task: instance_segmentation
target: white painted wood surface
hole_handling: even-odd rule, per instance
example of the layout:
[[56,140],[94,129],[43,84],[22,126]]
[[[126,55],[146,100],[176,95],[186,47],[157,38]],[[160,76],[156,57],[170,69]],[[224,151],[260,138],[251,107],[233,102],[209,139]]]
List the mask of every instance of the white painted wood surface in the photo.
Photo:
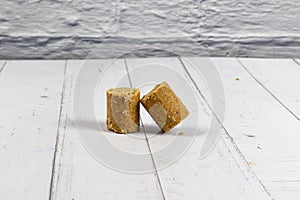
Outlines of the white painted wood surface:
[[[61,154],[58,159],[57,168],[55,176],[56,183],[52,192],[52,199],[162,199],[162,195],[158,184],[156,175],[154,173],[144,174],[130,174],[114,170],[97,162],[85,149],[80,141],[76,131],[72,114],[72,107],[70,102],[72,101],[72,95],[66,95],[68,105],[64,105],[70,109],[65,109],[63,115],[67,115],[67,125],[64,131],[64,137],[61,137]],[[126,143],[128,147],[135,146],[134,151],[140,150],[142,152],[148,151],[145,140],[143,141],[144,145],[136,145],[136,143],[141,143],[141,140],[137,140],[133,137],[129,137],[125,135],[111,134],[106,135],[112,141],[117,140],[122,148]],[[74,83],[78,72],[83,62],[79,61],[69,61],[68,64],[68,80],[66,93],[70,94],[70,88]],[[90,62],[91,72],[100,74],[112,60],[95,60]],[[110,80],[126,73],[124,62],[122,60],[115,64],[114,73],[109,72]],[[95,120],[89,127],[77,126],[80,131],[84,131],[88,134],[90,130],[102,132],[95,128]],[[106,114],[98,113],[104,116]],[[82,119],[85,120],[93,120],[91,119]]]
[[[199,102],[198,106],[200,107],[199,112],[195,111],[200,115],[200,119],[201,124],[192,146],[188,150],[179,160],[164,169],[157,171],[160,179],[166,199],[224,199],[225,196],[228,199],[270,199],[268,195],[264,190],[259,182],[253,174],[248,165],[236,149],[236,147],[222,129],[220,139],[211,154],[205,159],[200,159],[201,148],[206,135],[205,133],[210,125],[211,116],[203,106]],[[134,69],[146,64],[148,68],[157,64],[168,66],[179,73],[183,75],[184,80],[193,87],[191,82],[178,58],[127,59],[127,63],[132,81],[133,87],[141,79],[154,74],[145,73],[148,75],[138,74]],[[161,146],[165,146],[168,140],[172,140],[176,135],[180,139],[184,139],[192,136],[188,129],[183,128],[184,135],[177,135],[175,131],[166,134],[148,138],[152,152],[155,152]],[[163,74],[163,80],[155,80],[158,76],[156,73],[152,78],[157,82],[167,80],[178,95],[182,98],[183,102],[188,102],[187,98],[191,98],[191,96],[184,96],[180,86],[183,82],[172,80],[171,74]],[[159,154],[152,154],[158,168],[164,164],[168,160],[163,153]],[[204,103],[203,99],[198,95],[196,89],[193,88],[195,94],[202,103]],[[191,105],[187,105],[191,112],[195,112],[191,107]],[[205,91],[204,83],[199,83]],[[148,118],[144,117],[148,123],[152,121]],[[164,73],[164,70],[160,70],[159,73]],[[186,123],[182,126],[188,126]],[[202,79],[198,79],[200,82]]]
[[244,67],[248,70],[251,75],[255,77],[260,84],[272,95],[277,98],[279,102],[285,106],[287,110],[299,120],[300,120],[300,72],[300,65],[291,59],[262,59],[244,58],[239,60]]
[[8,61],[0,76],[0,156],[0,199],[48,199],[52,172],[52,168],[59,114],[61,91],[63,86],[65,61]]
[[[221,58],[213,59],[224,85],[226,105],[226,116],[220,139],[212,152],[204,159],[200,159],[200,148],[213,115],[210,108],[195,87],[194,82],[211,105],[211,98],[203,79],[183,59],[184,68],[178,58],[153,58],[151,59],[129,59],[117,61],[113,70],[107,73],[113,78],[107,80],[104,87],[108,87],[121,76],[126,75],[126,70],[130,71],[130,78],[133,85],[142,77],[131,72],[140,64],[155,63],[170,66],[179,73],[193,90],[198,100],[201,134],[196,137],[192,145],[181,158],[167,168],[160,169],[168,160],[167,155],[154,153],[169,141],[175,138],[176,132],[153,136],[149,122],[154,123],[142,113],[145,131],[153,158],[153,162],[142,128],[138,139],[129,135],[108,134],[107,139],[118,147],[135,152],[139,151],[148,156],[147,165],[151,165],[154,172],[143,174],[128,174],[111,169],[97,162],[85,148],[78,136],[73,113],[72,99],[74,84],[83,61],[68,61],[66,66],[64,61],[7,61],[0,61],[0,67],[4,66],[0,76],[0,199],[149,199],[300,199],[300,147],[299,142],[300,123],[286,108],[296,113],[298,105],[290,102],[299,100],[297,73],[300,66],[294,65],[292,60],[279,60],[279,64],[272,60],[242,59],[240,64],[237,59]],[[91,72],[101,73],[111,60],[91,60]],[[96,124],[91,122],[89,126],[81,126],[77,124],[77,128],[87,133],[98,131],[94,128]],[[202,58],[187,58],[199,68],[205,63]],[[95,108],[100,109],[98,99],[103,98],[96,89]],[[178,83],[173,83],[179,95],[185,94]],[[282,85],[278,78],[280,73],[288,81]],[[189,136],[186,130],[184,135],[176,135],[183,140]],[[104,116],[97,112],[98,120],[102,120]],[[129,80],[124,79],[123,85],[130,85]],[[182,97],[184,102],[189,102],[186,97]],[[89,119],[81,119],[86,123]],[[146,86],[142,91],[148,91]]]
[[[236,59],[215,58],[213,60],[223,80],[226,97],[226,115],[224,125],[248,162],[255,173],[272,197],[276,199],[295,199],[299,198],[300,159],[299,133],[300,129],[300,125],[297,119],[293,116],[271,95],[253,79],[245,69],[240,65]],[[188,58],[194,63],[202,64],[201,58]],[[196,82],[198,77],[193,77]]]

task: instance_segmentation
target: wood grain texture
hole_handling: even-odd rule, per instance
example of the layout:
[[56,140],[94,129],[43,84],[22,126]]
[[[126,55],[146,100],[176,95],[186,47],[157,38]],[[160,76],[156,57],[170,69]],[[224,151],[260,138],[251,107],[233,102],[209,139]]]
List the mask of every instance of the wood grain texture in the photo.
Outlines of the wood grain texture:
[[[105,108],[99,100],[103,97],[98,87],[95,91],[95,107],[97,119],[81,118],[82,124],[76,123],[73,106],[74,85],[84,61],[55,61],[0,61],[0,189],[0,199],[117,199],[276,199],[299,199],[300,193],[300,153],[299,138],[300,124],[296,117],[291,114],[288,109],[296,113],[299,104],[290,103],[299,100],[297,92],[300,66],[293,61],[284,59],[276,60],[217,58],[212,59],[220,75],[225,90],[226,114],[220,136],[210,154],[204,158],[199,155],[207,134],[207,131],[214,116],[211,107],[212,98],[204,79],[210,77],[202,77],[186,60],[190,61],[195,67],[200,68],[206,63],[205,58],[191,58],[181,59],[172,58],[129,59],[116,61],[109,72],[104,70],[111,60],[89,60],[91,73],[98,75],[108,74],[100,86],[106,88],[111,87],[119,81],[119,86],[134,86],[146,78],[151,77],[150,73],[139,74],[136,70],[142,65],[149,67],[157,65],[167,66],[180,75],[183,81],[172,81],[172,73],[164,74],[163,68],[155,73],[152,84],[159,81],[165,74],[178,95],[193,114],[199,115],[199,131],[189,147],[182,156],[171,163],[170,154],[157,153],[176,138],[182,141],[190,141],[189,129],[183,129],[183,133],[179,135],[178,129],[165,134],[156,134],[158,128],[143,109],[141,113],[143,124],[138,135],[124,135],[110,134],[106,137],[112,144],[124,150],[134,153],[138,152],[146,155],[145,164],[151,166],[152,172],[144,174],[133,174],[116,171],[97,162],[90,151],[82,143],[77,131],[89,133],[96,131],[97,120],[105,119],[103,112]],[[198,111],[192,108],[183,84],[187,84],[197,100]],[[151,84],[141,86],[142,95],[151,89]],[[285,77],[283,83],[279,75]],[[186,125],[183,121],[182,128]]]
[[[76,130],[73,112],[72,100],[72,96],[70,92],[74,89],[74,84],[80,68],[83,63],[82,61],[68,61],[69,78],[66,85],[71,86],[71,91],[67,91],[68,95],[67,103],[66,107],[68,107],[63,114],[66,118],[66,126],[64,132],[64,137],[61,142],[61,151],[56,168],[55,180],[56,184],[54,185],[52,199],[163,199],[155,173],[143,174],[133,174],[117,171],[106,166],[97,161],[84,146],[76,131],[83,131],[88,134],[90,130],[102,132],[93,128],[97,121],[91,121],[88,128],[76,123],[77,129]],[[148,150],[145,139],[139,140],[129,135],[119,135],[111,132],[107,135],[107,139],[120,148],[129,148],[130,151],[139,151],[147,154]],[[108,84],[115,83],[114,78],[124,74],[126,77],[126,71],[123,59],[115,64],[113,73],[109,74],[110,80]],[[112,60],[91,60],[90,62],[92,69],[92,73],[102,74],[106,66]],[[99,110],[101,110],[103,105],[98,105],[96,101],[95,107],[100,106]],[[150,166],[152,166],[152,160],[149,158]],[[104,113],[97,113],[101,115],[105,117]],[[123,83],[129,85],[128,78],[127,83]],[[84,120],[92,120],[90,119],[81,119]]]
[[[300,125],[297,119],[293,116],[271,95],[253,79],[245,69],[235,59],[215,58],[213,60],[219,72],[224,84],[226,99],[226,115],[224,125],[239,148],[252,169],[270,194],[273,199],[297,199],[299,196],[299,181],[299,165],[300,167],[299,156],[300,148],[298,144]],[[188,58],[194,63],[201,63],[201,58]]]
[[294,116],[300,121],[300,93],[296,91],[300,91],[300,67],[296,62],[291,59],[252,59],[238,59],[243,66],[257,81],[260,84],[275,98]]
[[65,61],[8,61],[0,76],[0,155],[0,189],[0,199],[48,199],[51,179],[51,174],[54,150],[59,114],[61,91],[63,85]]
[[[185,133],[181,135],[176,134],[176,130],[162,135],[160,134],[153,136],[153,128],[149,128],[149,124],[153,124],[153,120],[142,113],[141,114],[151,150],[156,165],[158,169],[158,173],[160,180],[166,199],[224,199],[224,197],[231,199],[270,199],[258,180],[250,169],[248,164],[240,153],[236,148],[231,139],[222,128],[220,138],[212,152],[204,159],[200,159],[200,153],[212,116],[211,112],[195,88],[187,75],[178,58],[174,58],[129,59],[126,60],[133,86],[136,87],[139,82],[147,76],[153,77],[153,81],[160,82],[158,74],[156,76],[147,72],[146,75],[139,74],[137,69],[144,66],[150,67],[158,64],[169,67],[182,75],[186,82],[190,84],[198,101],[199,111],[201,122],[198,134],[190,147],[181,158],[164,168],[168,161],[168,156],[158,152],[161,148],[178,136],[180,140],[184,140],[188,137],[191,137],[189,130],[183,129]],[[184,92],[180,86],[181,82],[174,80],[170,73],[163,74],[164,78],[184,101],[182,102],[188,102],[186,98],[192,98],[183,96]],[[208,92],[204,83],[199,83],[206,92]],[[160,74],[165,73],[162,68],[158,73]],[[149,88],[140,91],[146,93]],[[197,77],[197,80],[202,81],[202,77]],[[192,115],[196,110],[190,110]],[[186,106],[190,108],[191,104]]]

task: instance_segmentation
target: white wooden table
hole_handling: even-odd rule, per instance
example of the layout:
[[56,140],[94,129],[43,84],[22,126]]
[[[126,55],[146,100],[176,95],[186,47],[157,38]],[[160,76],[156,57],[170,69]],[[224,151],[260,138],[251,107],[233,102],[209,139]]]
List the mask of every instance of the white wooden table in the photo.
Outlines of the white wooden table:
[[[179,160],[163,170],[157,170],[152,173],[138,174],[123,173],[109,168],[96,161],[85,149],[77,136],[72,117],[72,91],[78,70],[83,62],[74,60],[58,61],[0,61],[0,199],[6,200],[15,199],[62,199],[166,199],[300,199],[300,59],[256,59],[212,58],[222,79],[225,93],[226,107],[226,114],[220,138],[212,153],[203,160],[198,159],[197,139],[189,149]],[[168,58],[128,59],[117,64],[125,71],[132,69],[137,64],[145,62],[153,62],[172,65],[180,71],[188,81],[198,84],[199,77],[194,73],[187,73],[191,68],[187,63],[181,62],[178,57]],[[202,58],[189,58],[192,62],[201,67]],[[110,60],[96,60],[101,72],[101,63],[105,66]],[[127,144],[134,143],[134,137],[126,137]],[[160,162],[159,158],[153,157],[154,167]],[[138,148],[147,149],[146,143]],[[200,114],[209,117],[209,112]]]

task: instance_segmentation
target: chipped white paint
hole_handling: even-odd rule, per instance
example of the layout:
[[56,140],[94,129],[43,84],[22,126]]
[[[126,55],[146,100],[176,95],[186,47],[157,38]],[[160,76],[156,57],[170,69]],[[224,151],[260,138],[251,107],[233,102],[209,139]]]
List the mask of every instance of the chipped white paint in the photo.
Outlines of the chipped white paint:
[[57,128],[58,123],[61,93],[64,77],[64,71],[65,61],[8,61],[0,76],[0,156],[0,199],[48,199],[52,172],[53,157],[55,148]]
[[[184,77],[184,79],[193,89],[198,101],[199,111],[196,111],[200,118],[200,126],[191,147],[185,153],[181,158],[167,167],[158,171],[158,173],[166,199],[225,199],[254,199],[270,199],[270,198],[249,167],[248,164],[238,152],[235,145],[221,128],[220,138],[211,154],[204,159],[200,159],[200,153],[209,128],[212,115],[206,106],[201,105],[204,101],[193,86],[178,58],[172,58],[129,59],[127,59],[127,63],[132,81],[133,86],[146,76],[152,76],[150,75],[137,74],[133,71],[140,66],[158,64],[167,66],[172,68]],[[145,129],[156,166],[158,169],[167,164],[168,158],[163,152],[159,153],[161,146],[165,146],[176,137],[180,140],[186,140],[193,136],[189,129],[184,129],[190,124],[196,125],[190,121],[186,124],[187,118],[182,124],[184,135],[178,135],[175,129],[162,135],[160,134],[154,136],[147,131],[147,126],[145,125]],[[169,77],[170,74],[164,74],[165,78],[184,102],[190,102],[186,99],[191,96],[185,96],[181,86],[182,82],[176,81]],[[144,124],[152,124],[153,120],[143,116]],[[197,77],[201,89],[206,90],[204,83],[200,83],[203,78]],[[190,108],[191,116],[195,110],[190,105],[186,106]],[[164,80],[156,80],[154,75],[154,80],[159,82]],[[163,69],[158,73],[164,73]]]
[[[241,60],[257,80],[261,80],[265,88],[260,85],[240,64],[236,59],[217,58],[213,60],[223,80],[226,97],[226,117],[224,123],[225,128],[215,148],[210,155],[203,160],[199,159],[199,147],[202,141],[200,133],[193,144],[184,155],[172,165],[155,173],[136,175],[117,172],[99,164],[83,147],[76,133],[72,107],[72,88],[82,61],[68,61],[68,67],[64,78],[64,61],[8,61],[0,74],[0,108],[0,164],[0,199],[48,199],[51,190],[51,199],[162,199],[169,199],[271,199],[299,199],[300,193],[299,135],[300,127],[299,121],[271,95],[266,90],[272,91],[276,97],[288,106],[288,99],[283,97],[282,90],[275,90],[272,84],[277,79],[271,70],[264,70],[264,78],[257,72],[266,66],[271,69],[270,60],[250,60],[251,66],[245,60]],[[177,58],[126,59],[128,69],[133,69],[137,64],[153,62],[171,66],[184,76],[188,84],[192,83]],[[138,143],[131,137],[112,134],[110,139],[125,148],[127,143],[134,150],[148,151],[147,143]],[[201,105],[200,115],[202,131],[206,129],[212,114],[200,95],[196,95]],[[158,135],[158,136],[149,140],[150,148],[154,151],[175,135]],[[285,77],[291,77],[291,80],[297,81],[289,71],[281,70],[281,66],[291,67],[291,60],[280,60],[280,64],[276,65],[276,74],[280,72]],[[208,94],[201,77],[196,76],[191,67],[185,63],[187,69],[206,98]],[[126,73],[125,63],[121,61],[115,67],[117,74]],[[108,60],[95,60],[95,64],[100,70],[106,66]],[[189,58],[197,67],[201,67],[203,58]],[[154,155],[154,164],[160,166],[165,160]],[[78,127],[87,132],[91,127]],[[253,63],[262,67],[256,68]],[[184,138],[186,134],[177,136]],[[0,61],[2,67],[5,61]],[[132,81],[138,78],[133,76]],[[54,167],[52,174],[52,163]],[[288,86],[293,87],[292,83]]]
[[[226,97],[226,115],[224,125],[227,130],[239,148],[254,172],[270,194],[275,199],[298,199],[300,194],[299,187],[300,170],[299,169],[300,164],[299,157],[300,147],[298,143],[299,139],[300,124],[298,120],[293,116],[275,99],[249,75],[236,59],[213,58],[213,60],[222,78],[224,85]],[[201,58],[189,58],[193,63],[197,63],[201,68]],[[289,72],[284,73],[283,69],[282,74],[283,77],[288,76]],[[286,60],[288,65],[292,60]],[[197,82],[198,78],[194,76],[194,80]],[[191,67],[191,75],[195,75],[194,74]]]
[[[148,48],[161,48],[187,55],[203,55],[207,52],[215,56],[232,56],[273,57],[277,56],[286,57],[298,57],[300,36],[299,15],[299,0],[289,0],[285,1],[273,0],[254,1],[240,0],[233,1],[227,0],[220,1],[216,0],[200,1],[188,0],[160,1],[156,2],[143,0],[124,1],[116,0],[112,1],[96,0],[70,0],[48,1],[26,0],[13,1],[6,0],[1,1],[0,12],[0,58],[50,58],[54,59],[63,58],[83,58],[102,41],[108,37],[120,36],[123,42],[118,42],[118,46],[112,43],[109,51],[102,49],[100,54],[96,54],[95,57],[114,57],[119,51],[119,47],[129,49],[133,44]],[[148,56],[147,52],[142,52],[133,56]],[[190,43],[189,38],[193,38],[197,45]],[[162,52],[156,52],[157,55],[167,55]]]
[[[66,107],[70,109],[65,109],[63,115],[68,117],[64,120],[67,120],[67,125],[60,140],[60,153],[57,158],[56,171],[54,178],[55,183],[53,186],[51,199],[128,199],[163,199],[157,180],[155,173],[143,174],[131,174],[117,171],[101,164],[87,150],[81,142],[77,133],[74,122],[72,103],[72,96],[68,95]],[[126,148],[130,151],[147,153],[148,149],[145,140],[138,139],[131,136],[115,134],[108,131],[107,133],[103,133],[112,144],[116,145],[120,148]],[[68,66],[69,76],[75,78],[69,78],[67,84],[69,87],[73,85],[78,72],[83,63],[82,61],[68,61]],[[112,60],[90,60],[88,64],[92,73],[101,73]],[[114,69],[109,75],[110,81],[106,84],[115,83],[110,80],[127,74],[123,60],[119,62],[115,63]],[[97,126],[97,121],[92,121],[93,119],[81,119],[84,121],[90,121],[87,125],[76,124],[78,131],[83,131],[89,134],[89,131],[100,132]],[[105,114],[101,112],[96,112],[105,118]],[[145,161],[152,167],[152,162],[149,158],[149,163]],[[67,87],[69,91],[65,91],[70,95],[70,88]],[[99,105],[101,110],[103,105]],[[95,107],[99,106],[96,102]],[[129,86],[128,79],[127,86]]]

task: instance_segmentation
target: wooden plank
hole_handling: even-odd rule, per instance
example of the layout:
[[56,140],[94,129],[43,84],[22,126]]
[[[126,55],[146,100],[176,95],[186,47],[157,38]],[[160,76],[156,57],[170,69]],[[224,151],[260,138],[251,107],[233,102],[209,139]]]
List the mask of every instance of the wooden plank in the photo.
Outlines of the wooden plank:
[[[215,58],[213,60],[222,78],[224,85],[226,97],[226,115],[224,125],[227,130],[245,157],[252,169],[270,194],[275,199],[285,198],[289,199],[293,199],[300,194],[299,190],[300,186],[298,181],[300,178],[300,162],[299,157],[300,147],[298,143],[300,127],[299,121],[293,116],[271,95],[253,79],[245,69],[235,59]],[[188,58],[197,65],[201,66],[201,58]],[[195,77],[191,67],[189,69],[196,83],[198,77]]]
[[[204,159],[200,158],[201,147],[206,136],[212,117],[212,112],[209,111],[207,106],[199,94],[184,70],[178,58],[149,58],[147,59],[126,59],[127,64],[133,86],[137,86],[148,77],[151,77],[155,83],[165,80],[169,82],[172,87],[187,105],[192,114],[197,111],[201,120],[199,131],[189,149],[185,152],[183,156],[175,162],[170,163],[167,157],[163,153],[159,153],[159,150],[177,137],[181,140],[191,137],[187,129],[183,135],[178,135],[175,130],[165,134],[157,134],[153,136],[153,130],[146,127],[154,122],[142,113],[143,118],[148,139],[155,163],[158,169],[158,173],[166,199],[225,199],[263,199],[271,199],[263,188],[234,144],[229,136],[222,129],[220,139],[211,153]],[[184,81],[179,81],[172,76],[172,72],[162,70],[157,70],[155,74],[149,70],[144,74],[140,74],[138,69],[145,66],[150,68],[159,65],[163,65],[169,67],[182,75]],[[192,98],[192,96],[184,97],[184,89],[180,89],[180,84],[188,83],[193,90],[198,101],[199,111],[191,109],[191,105],[188,104],[187,98]],[[202,88],[207,95],[209,92],[203,82],[199,82],[198,86]],[[151,87],[145,87],[142,93],[145,94]],[[202,81],[201,77],[196,80]],[[146,83],[143,85],[151,85]]]
[[48,199],[49,193],[52,166],[56,136],[60,104],[62,85],[63,87],[65,61],[8,61],[0,76],[0,156],[0,199]]
[[[157,178],[155,172],[144,174],[135,174],[117,171],[104,165],[97,161],[89,150],[82,145],[82,141],[76,133],[83,130],[87,135],[93,132],[106,134],[106,138],[114,145],[134,153],[138,152],[149,154],[144,135],[138,134],[141,138],[135,138],[132,134],[124,135],[115,134],[111,132],[99,131],[95,125],[98,122],[93,119],[82,118],[83,121],[90,121],[90,125],[84,126],[81,124],[76,124],[78,130],[76,130],[74,121],[72,101],[73,94],[68,91],[69,95],[65,95],[69,98],[66,100],[68,109],[65,109],[63,115],[67,115],[66,120],[66,127],[64,131],[64,138],[61,138],[61,152],[56,167],[57,168],[54,178],[54,182],[52,190],[52,199],[163,199]],[[121,85],[129,85],[125,67],[123,60],[118,60],[110,70],[104,71],[105,68],[112,60],[91,60],[87,61],[90,68],[90,73],[95,74],[99,77],[102,74],[104,88],[112,87],[120,77],[125,76],[125,81]],[[68,61],[69,76],[67,86],[67,88],[74,89],[74,83],[83,61]],[[99,116],[99,121],[106,118],[102,111],[106,109],[102,102],[105,95],[101,90],[96,89],[96,93],[95,100],[96,116]],[[146,164],[153,168],[152,160],[148,157]],[[121,163],[121,159],[111,153],[111,157]],[[132,163],[133,167],[139,163]],[[103,78],[103,73],[106,76]]]
[[294,91],[300,91],[300,67],[296,62],[291,59],[256,59],[247,58],[243,59],[238,59],[241,64],[261,86],[275,98],[280,103],[294,116],[300,121],[300,93]]

